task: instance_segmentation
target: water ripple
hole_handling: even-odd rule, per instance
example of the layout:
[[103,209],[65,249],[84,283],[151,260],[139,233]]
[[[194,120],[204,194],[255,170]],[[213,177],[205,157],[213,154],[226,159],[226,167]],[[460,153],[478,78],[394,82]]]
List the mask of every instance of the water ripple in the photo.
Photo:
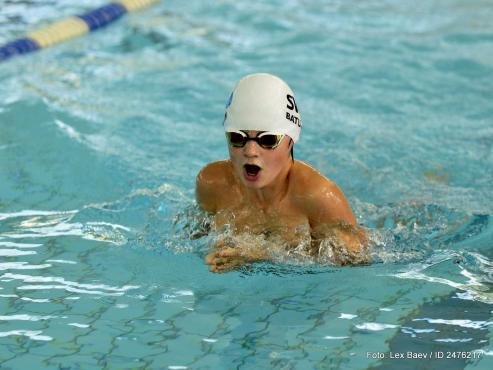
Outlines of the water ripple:
[[1,332],[0,333],[0,337],[17,336],[25,336],[29,338],[29,339],[41,341],[49,341],[53,340],[53,338],[49,336],[41,335],[42,331],[20,330],[11,330],[13,331]]
[[361,324],[355,325],[356,328],[362,330],[377,331],[381,331],[381,330],[398,328],[399,326],[400,325],[378,323],[368,322]]
[[0,316],[0,321],[39,321],[48,320],[54,318],[56,318],[56,316],[38,316],[23,314],[18,314],[16,315],[4,316]]
[[[125,234],[131,232],[130,228],[119,224],[103,221],[70,222],[74,216],[80,213],[80,210],[64,211],[45,211],[27,210],[13,213],[6,213],[0,214],[0,220],[8,220],[8,231],[2,233],[2,238],[18,239],[31,238],[42,238],[64,236],[78,236],[88,240],[92,240],[101,241],[117,245],[121,245],[127,242],[128,238]],[[43,244],[34,244],[6,242],[1,241],[0,245],[25,248],[34,248]],[[18,218],[22,218],[17,222],[13,221]]]
[[[390,275],[400,279],[407,279],[422,280],[434,283],[443,284],[462,291],[467,294],[458,294],[457,298],[480,301],[486,303],[493,304],[493,293],[491,287],[491,274],[493,273],[492,262],[477,252],[442,250],[438,250],[423,262],[410,264],[407,266],[406,270]],[[441,274],[446,276],[435,276]],[[462,262],[465,266],[460,266]]]
[[46,264],[34,265],[30,264],[27,262],[9,262],[7,263],[0,263],[0,271],[5,270],[30,270],[43,269],[48,268],[52,266],[51,264]]
[[23,211],[8,213],[0,213],[0,221],[12,218],[32,216],[61,216],[59,215],[67,216],[71,216],[77,213],[78,211],[77,210],[67,211],[50,211],[30,210],[23,210]]
[[23,251],[15,249],[0,249],[0,256],[7,257],[13,257],[27,255],[32,255],[37,253],[33,251]]
[[411,320],[413,321],[425,321],[431,324],[440,324],[457,326],[465,328],[480,329],[485,329],[488,327],[493,325],[493,322],[487,321],[474,321],[466,319],[454,319],[450,320],[442,319],[420,318],[416,319]]
[[71,292],[96,295],[119,296],[123,295],[126,291],[139,288],[141,286],[131,285],[126,285],[122,287],[114,287],[103,284],[83,284],[66,280],[61,277],[51,277],[35,276],[6,273],[0,276],[0,279],[5,279],[20,280],[26,283],[58,283],[56,284],[32,284],[22,285],[16,288],[22,290],[38,290],[61,289]]
[[24,243],[6,242],[0,242],[0,246],[7,247],[26,248],[35,248],[43,246],[43,244],[34,244]]

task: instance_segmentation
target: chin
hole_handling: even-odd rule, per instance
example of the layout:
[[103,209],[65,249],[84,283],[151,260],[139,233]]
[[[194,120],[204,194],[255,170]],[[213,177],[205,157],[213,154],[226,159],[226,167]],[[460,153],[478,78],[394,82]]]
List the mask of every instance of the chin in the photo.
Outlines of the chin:
[[266,185],[262,182],[261,181],[251,182],[244,179],[242,179],[242,181],[245,187],[246,187],[254,189],[259,189],[265,186]]

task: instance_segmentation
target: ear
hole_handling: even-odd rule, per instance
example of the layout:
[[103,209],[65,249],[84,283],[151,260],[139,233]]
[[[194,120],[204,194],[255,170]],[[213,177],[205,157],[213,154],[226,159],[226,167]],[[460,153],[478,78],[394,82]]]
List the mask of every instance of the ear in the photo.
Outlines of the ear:
[[294,142],[291,137],[290,139],[289,147],[288,151],[290,152],[290,156],[293,162],[294,162],[294,154],[293,150]]

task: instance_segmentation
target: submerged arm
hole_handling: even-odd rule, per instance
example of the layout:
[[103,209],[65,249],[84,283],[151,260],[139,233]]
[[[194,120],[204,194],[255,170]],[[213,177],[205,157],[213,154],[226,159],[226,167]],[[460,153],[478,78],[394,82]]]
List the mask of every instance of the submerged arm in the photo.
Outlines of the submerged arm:
[[342,265],[351,264],[365,264],[370,262],[367,245],[368,244],[365,232],[362,228],[354,225],[350,225],[343,223],[338,223],[334,224],[329,224],[321,225],[311,232],[311,254],[321,262],[329,262]]
[[346,198],[340,189],[333,183],[327,180],[325,183],[319,185],[306,202],[311,230],[312,241],[311,246],[311,253],[319,259],[323,260],[328,258],[339,265],[369,263],[367,240],[364,229],[357,225],[356,219]]

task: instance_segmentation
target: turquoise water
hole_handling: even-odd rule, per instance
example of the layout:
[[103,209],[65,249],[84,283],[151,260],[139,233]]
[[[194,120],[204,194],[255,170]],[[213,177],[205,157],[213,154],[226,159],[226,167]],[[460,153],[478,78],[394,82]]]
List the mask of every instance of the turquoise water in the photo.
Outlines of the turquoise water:
[[[0,64],[0,368],[5,369],[52,368],[115,369],[259,369],[374,369],[413,368],[489,369],[493,368],[493,234],[491,185],[493,181],[493,8],[490,1],[270,1],[257,4],[228,1],[213,3],[169,0],[140,13],[129,15],[107,29],[44,51]],[[295,91],[305,125],[294,156],[314,165],[343,188],[361,223],[370,229],[375,263],[361,268],[287,264],[261,264],[220,275],[209,273],[202,260],[211,239],[189,240],[197,225],[194,192],[195,175],[204,164],[228,156],[221,125],[225,103],[234,82],[246,73],[268,71],[286,79]],[[0,2],[0,45],[40,25],[102,5],[101,1]],[[392,359],[389,354],[442,352],[431,359]],[[446,358],[447,352],[464,351],[469,358]]]

